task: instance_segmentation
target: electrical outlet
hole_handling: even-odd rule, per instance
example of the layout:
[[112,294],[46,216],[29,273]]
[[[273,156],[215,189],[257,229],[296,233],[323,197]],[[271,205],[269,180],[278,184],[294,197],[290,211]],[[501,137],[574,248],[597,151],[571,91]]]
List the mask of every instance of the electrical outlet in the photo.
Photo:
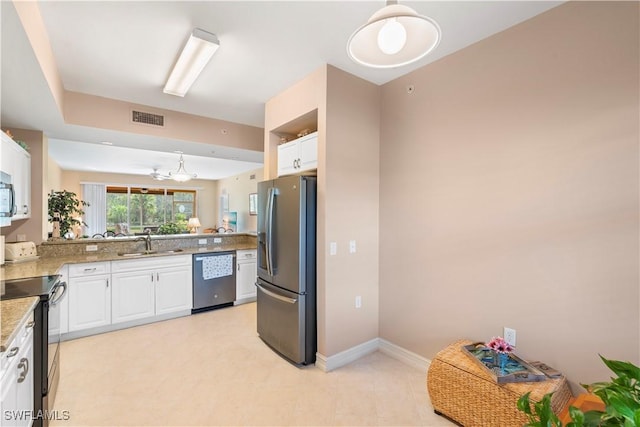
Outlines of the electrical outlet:
[[213,241],[215,243],[220,243],[222,242],[222,238],[216,237],[218,238],[214,238]]
[[198,244],[201,245],[205,245],[207,244],[207,240],[206,238],[204,239],[198,239]]
[[86,245],[86,250],[87,252],[96,251],[98,250],[98,246],[96,245]]
[[17,238],[15,239],[19,242],[23,242],[26,241],[26,234],[17,234]]
[[355,299],[355,308],[361,308],[362,304],[362,300],[361,296],[356,296]]
[[516,330],[504,326],[503,337],[507,343],[514,347],[516,346]]

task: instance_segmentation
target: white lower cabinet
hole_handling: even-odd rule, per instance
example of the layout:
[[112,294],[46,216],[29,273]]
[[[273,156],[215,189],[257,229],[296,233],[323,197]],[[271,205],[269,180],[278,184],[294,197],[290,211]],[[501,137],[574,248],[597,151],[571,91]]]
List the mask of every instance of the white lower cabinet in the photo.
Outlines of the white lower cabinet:
[[68,301],[63,301],[60,330],[64,339],[74,338],[176,317],[191,314],[192,302],[192,270],[191,255],[173,255],[161,257],[150,257],[68,265],[68,270],[63,267],[58,273],[62,275],[68,274]]
[[21,330],[8,346],[5,352],[1,354],[2,374],[0,378],[0,425],[26,427],[31,425],[31,416],[34,406],[33,345],[33,317],[31,316],[25,324],[20,326]]
[[70,278],[68,284],[69,309],[68,326],[69,332],[85,329],[108,325],[111,323],[111,298],[110,275],[105,274],[99,275],[75,278]]
[[256,297],[256,288],[255,284],[257,276],[257,250],[237,250],[236,253],[237,266],[236,277],[236,304],[253,301]]
[[[70,264],[68,268],[68,291],[68,332],[104,326],[111,324],[111,287],[110,262],[94,262],[88,263]],[[60,324],[61,331],[64,326]]]
[[113,280],[113,323],[122,322],[188,310],[192,309],[192,287],[191,256],[187,255],[134,259],[112,262]]
[[112,277],[113,281],[112,296],[112,322],[117,323],[139,319],[154,316],[155,313],[153,272],[139,271],[141,272],[121,273],[114,273]]
[[192,296],[192,275],[191,262],[186,267],[167,268],[158,270],[157,279],[155,286],[156,315],[158,315],[185,310],[189,310],[193,307]]

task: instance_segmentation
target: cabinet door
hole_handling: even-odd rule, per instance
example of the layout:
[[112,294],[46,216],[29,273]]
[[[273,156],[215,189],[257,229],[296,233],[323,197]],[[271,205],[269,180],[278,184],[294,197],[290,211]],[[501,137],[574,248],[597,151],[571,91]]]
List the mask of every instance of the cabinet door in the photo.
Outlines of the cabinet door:
[[111,324],[111,298],[110,275],[98,275],[78,278],[71,278],[68,283],[69,287],[69,331],[75,331],[95,327],[107,325]]
[[298,145],[296,141],[287,143],[278,146],[278,176],[296,173],[297,172],[298,150]]
[[159,269],[157,272],[157,278],[155,285],[156,315],[159,315],[184,310],[191,310],[192,306],[192,272],[190,267],[179,267],[175,268]]
[[[13,358],[0,382],[0,404],[2,425],[15,425],[16,423],[13,418],[7,419],[4,414],[13,414],[18,410],[17,397],[17,387],[18,371],[17,367],[16,354]],[[4,353],[2,357],[6,357]]]
[[298,143],[299,160],[298,165],[298,172],[310,170],[317,169],[317,151],[318,141],[317,134],[314,134],[307,137],[301,138]]
[[13,219],[26,219],[31,217],[30,209],[31,181],[31,161],[30,154],[20,147],[16,146],[14,156],[15,168],[12,176],[15,192],[15,200],[16,212]]
[[154,308],[154,282],[156,281],[155,272],[151,270],[126,273],[113,273],[112,302],[112,323],[119,323],[153,316],[155,312]]
[[256,260],[248,262],[237,262],[236,289],[236,299],[238,301],[249,298],[254,298],[256,295],[256,289],[255,285],[257,274],[257,263]]
[[16,406],[21,415],[16,421],[16,425],[27,427],[31,425],[30,418],[27,414],[30,414],[34,408],[34,375],[33,370],[34,366],[33,361],[33,331],[25,339],[22,344],[22,348],[18,354],[16,374],[17,372],[16,387]]

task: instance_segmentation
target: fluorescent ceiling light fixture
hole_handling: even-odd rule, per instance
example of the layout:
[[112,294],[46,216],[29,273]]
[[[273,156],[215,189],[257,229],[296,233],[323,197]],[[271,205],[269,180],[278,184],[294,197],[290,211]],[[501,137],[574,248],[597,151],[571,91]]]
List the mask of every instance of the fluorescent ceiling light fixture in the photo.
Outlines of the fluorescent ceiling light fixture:
[[180,154],[179,166],[176,172],[169,172],[169,178],[170,178],[178,182],[185,182],[197,177],[197,175],[188,173],[185,168],[184,163],[183,155]]
[[167,94],[183,97],[198,77],[215,52],[219,47],[219,41],[215,34],[196,28],[192,32],[165,85],[163,92]]
[[350,58],[357,63],[374,68],[391,68],[403,66],[419,60],[437,47],[441,38],[441,31],[439,25],[431,18],[419,15],[416,11],[406,6],[400,5],[395,0],[388,0],[386,6],[374,13],[368,21],[351,35],[347,45],[347,51]]

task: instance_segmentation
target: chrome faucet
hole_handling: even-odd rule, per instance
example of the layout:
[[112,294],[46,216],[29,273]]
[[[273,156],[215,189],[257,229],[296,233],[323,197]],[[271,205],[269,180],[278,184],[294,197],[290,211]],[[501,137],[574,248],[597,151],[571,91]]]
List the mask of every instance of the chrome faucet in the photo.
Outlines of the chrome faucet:
[[145,242],[145,249],[147,252],[151,251],[151,237],[150,233],[145,233],[147,234],[143,237],[140,237],[139,240],[144,240]]

